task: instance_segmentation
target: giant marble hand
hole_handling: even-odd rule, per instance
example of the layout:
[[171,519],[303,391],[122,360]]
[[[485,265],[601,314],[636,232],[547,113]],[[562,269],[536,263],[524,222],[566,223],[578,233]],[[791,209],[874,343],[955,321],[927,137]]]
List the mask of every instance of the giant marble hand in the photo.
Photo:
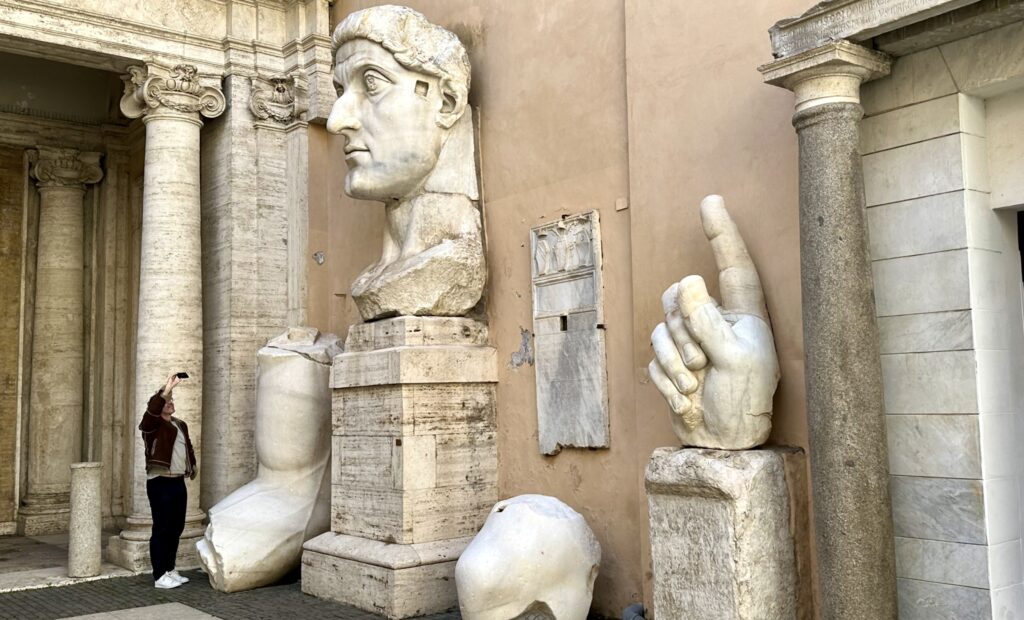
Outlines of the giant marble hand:
[[648,368],[651,379],[670,405],[675,432],[685,446],[738,450],[752,448],[767,440],[771,426],[772,401],[780,377],[778,360],[759,277],[745,245],[720,196],[710,195],[701,202],[701,218],[705,235],[711,244],[718,269],[722,306],[710,297],[703,279],[696,275],[687,276],[664,292],[662,302],[666,320],[655,328],[651,338],[655,356]]
[[467,104],[471,71],[465,48],[454,34],[427,21],[423,15],[406,7],[374,6],[351,14],[336,29],[333,36],[335,55],[334,80],[339,95],[327,122],[327,130],[343,137],[346,166],[345,192],[353,198],[384,202],[386,217],[381,259],[362,272],[352,285],[352,295],[365,321],[399,315],[463,316],[480,300],[486,275],[482,243],[471,114]]

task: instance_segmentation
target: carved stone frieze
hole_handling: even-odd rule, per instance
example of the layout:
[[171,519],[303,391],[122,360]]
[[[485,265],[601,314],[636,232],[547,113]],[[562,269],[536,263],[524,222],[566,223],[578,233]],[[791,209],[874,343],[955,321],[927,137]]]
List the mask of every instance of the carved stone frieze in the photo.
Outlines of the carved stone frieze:
[[253,78],[250,102],[250,109],[255,116],[262,120],[272,120],[282,124],[287,124],[299,120],[304,120],[304,115],[308,108],[308,94],[304,82],[296,75],[275,75],[268,78]]
[[45,146],[39,146],[33,156],[32,176],[36,179],[39,188],[58,187],[77,187],[83,189],[86,184],[96,183],[102,179],[103,171],[99,164],[101,154],[97,152],[81,152],[77,149]]
[[[149,112],[162,108],[173,110],[182,113],[197,113],[208,118],[218,117],[226,109],[226,100],[219,86],[219,78],[206,78],[199,75],[196,66],[188,64],[179,64],[170,69],[156,64],[149,64],[145,66],[128,66],[128,75],[121,76],[125,83],[125,92],[121,100],[120,106],[123,113],[130,118],[137,118]],[[209,81],[216,81],[218,85],[209,85]]]

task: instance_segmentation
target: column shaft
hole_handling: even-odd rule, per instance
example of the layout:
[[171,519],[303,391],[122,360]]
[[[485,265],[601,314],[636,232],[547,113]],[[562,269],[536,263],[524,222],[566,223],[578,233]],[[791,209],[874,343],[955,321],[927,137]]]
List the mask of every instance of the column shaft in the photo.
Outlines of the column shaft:
[[863,111],[857,103],[827,103],[798,112],[793,119],[799,135],[801,262],[807,395],[816,536],[824,618],[896,618],[895,575],[882,381],[867,234],[859,149],[859,122]]
[[37,162],[32,172],[38,181],[40,196],[33,337],[32,347],[26,493],[19,514],[19,529],[25,536],[66,530],[69,510],[70,464],[79,460],[82,446],[84,335],[84,238],[83,201],[86,183],[96,183],[101,177],[98,153],[80,153],[76,150],[41,147],[36,152]]

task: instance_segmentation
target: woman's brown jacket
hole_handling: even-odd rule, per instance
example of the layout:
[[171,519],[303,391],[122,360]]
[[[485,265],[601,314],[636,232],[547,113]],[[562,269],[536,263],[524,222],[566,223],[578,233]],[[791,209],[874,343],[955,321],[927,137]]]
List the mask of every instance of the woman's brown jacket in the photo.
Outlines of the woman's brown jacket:
[[[147,474],[152,475],[169,474],[171,461],[178,430],[172,422],[164,419],[161,415],[166,402],[161,389],[150,398],[146,411],[139,426],[144,442]],[[186,476],[193,480],[196,475],[196,457],[189,437],[187,424],[178,418],[171,417],[180,426],[185,438],[187,455]]]

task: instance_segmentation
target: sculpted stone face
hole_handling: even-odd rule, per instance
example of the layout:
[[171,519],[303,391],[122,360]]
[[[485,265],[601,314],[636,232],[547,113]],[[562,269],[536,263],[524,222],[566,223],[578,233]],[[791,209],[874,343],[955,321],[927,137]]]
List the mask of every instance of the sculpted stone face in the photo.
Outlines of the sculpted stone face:
[[339,96],[328,119],[327,130],[345,137],[345,161],[348,167],[345,183],[346,194],[359,199],[386,201],[406,198],[422,190],[423,184],[436,165],[448,131],[439,122],[444,115],[445,100],[436,77],[411,70],[399,64],[391,53],[375,42],[365,39],[353,39],[342,44],[337,51],[334,79]]

